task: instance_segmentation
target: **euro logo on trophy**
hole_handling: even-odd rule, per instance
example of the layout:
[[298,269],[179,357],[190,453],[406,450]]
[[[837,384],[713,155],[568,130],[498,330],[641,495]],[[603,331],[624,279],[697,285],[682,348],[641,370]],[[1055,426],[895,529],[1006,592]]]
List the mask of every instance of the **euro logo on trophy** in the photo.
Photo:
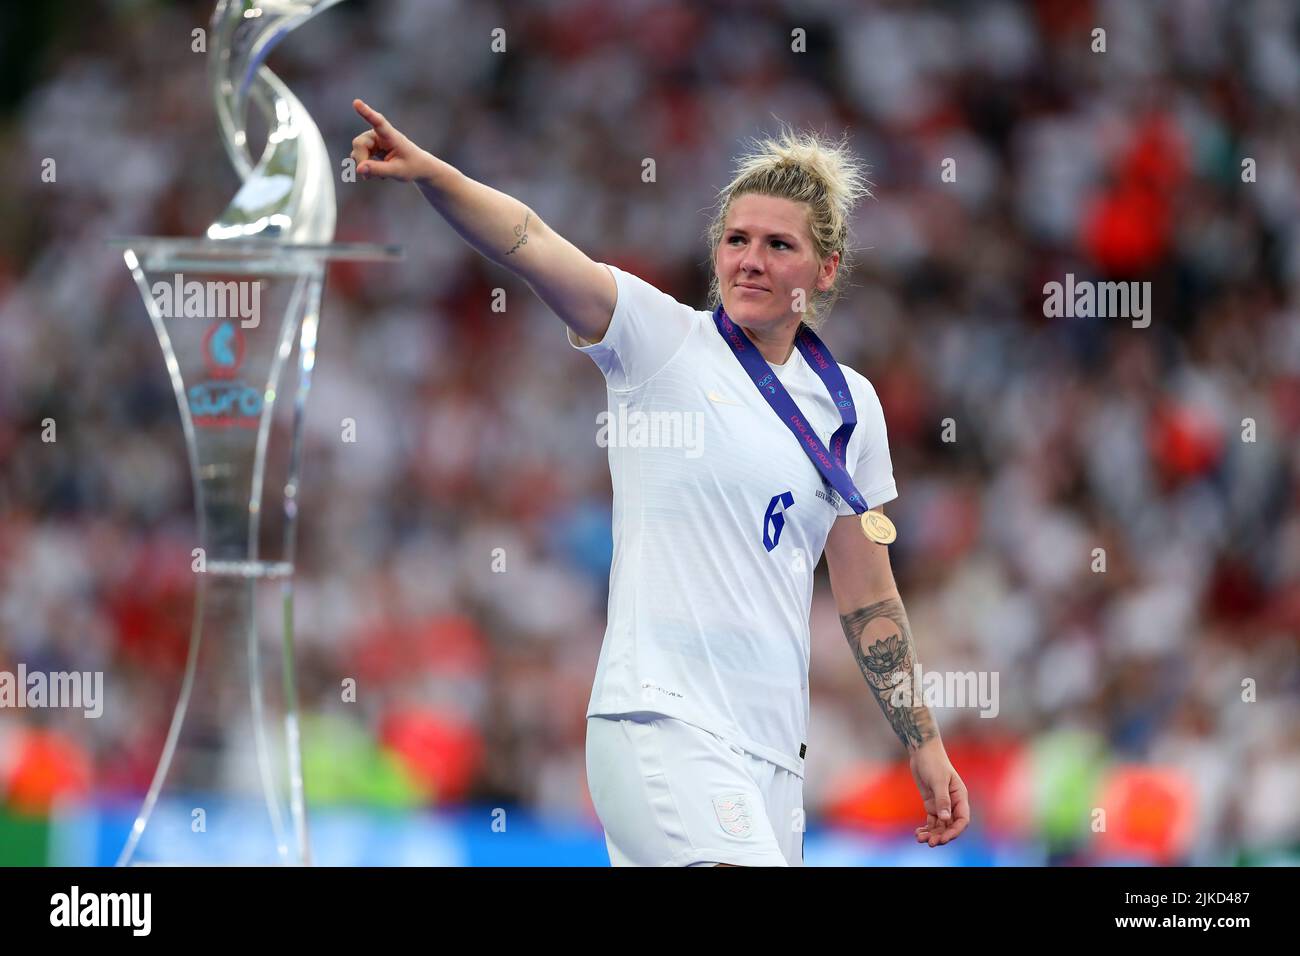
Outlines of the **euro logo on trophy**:
[[[196,501],[195,608],[177,701],[153,778],[117,865],[311,864],[295,670],[293,585],[305,408],[313,373],[326,265],[331,260],[391,261],[401,254],[392,246],[333,243],[336,211],[331,165],[322,136],[302,104],[263,62],[279,40],[339,0],[220,0],[212,17],[208,48],[209,72],[222,138],[243,185],[203,238],[127,238],[113,241],[122,250],[155,329],[179,407]],[[255,162],[249,148],[249,105],[266,126],[266,146]],[[296,368],[296,380],[285,379],[286,367]]]

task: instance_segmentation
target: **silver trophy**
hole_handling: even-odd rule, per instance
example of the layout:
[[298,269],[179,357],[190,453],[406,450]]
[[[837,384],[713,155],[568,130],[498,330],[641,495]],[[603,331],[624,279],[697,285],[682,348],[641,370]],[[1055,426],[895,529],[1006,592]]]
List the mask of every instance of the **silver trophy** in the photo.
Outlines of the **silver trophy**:
[[[395,247],[333,243],[336,210],[331,165],[321,134],[301,103],[264,63],[271,50],[295,28],[340,0],[219,1],[212,18],[209,40],[210,80],[223,141],[243,185],[202,239],[132,238],[117,240],[149,312],[179,405],[196,500],[197,538],[190,569],[197,575],[194,616],[176,704],[158,766],[117,864],[310,864],[311,860],[299,731],[293,631],[293,582],[304,411],[313,371],[326,263],[338,259],[381,261],[398,257]],[[249,104],[266,127],[266,145],[256,162],[249,148]],[[286,364],[296,364],[296,383],[281,382]]]

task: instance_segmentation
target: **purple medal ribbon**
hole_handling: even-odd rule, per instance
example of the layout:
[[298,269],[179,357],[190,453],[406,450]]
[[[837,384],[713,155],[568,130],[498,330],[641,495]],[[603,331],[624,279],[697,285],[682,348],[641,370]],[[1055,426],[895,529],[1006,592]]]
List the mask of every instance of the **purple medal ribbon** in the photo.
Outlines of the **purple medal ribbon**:
[[843,372],[819,337],[803,323],[795,337],[795,345],[825,385],[841,414],[842,423],[832,436],[829,452],[758,349],[734,323],[720,304],[714,311],[713,319],[720,334],[767,402],[791,431],[822,476],[859,515],[868,509],[845,466],[846,448],[857,421],[855,407]]

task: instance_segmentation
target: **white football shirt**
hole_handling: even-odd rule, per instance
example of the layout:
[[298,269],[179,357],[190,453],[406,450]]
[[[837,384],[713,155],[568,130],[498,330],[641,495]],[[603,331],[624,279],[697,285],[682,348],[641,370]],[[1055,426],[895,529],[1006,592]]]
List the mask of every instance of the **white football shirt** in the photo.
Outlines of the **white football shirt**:
[[[824,481],[792,433],[763,398],[719,333],[708,310],[693,310],[634,275],[607,265],[617,284],[617,304],[604,339],[593,345],[568,333],[571,346],[591,356],[606,378],[608,402],[597,436],[607,444],[613,492],[613,551],[607,624],[587,717],[647,711],[664,714],[708,730],[802,777],[809,711],[809,622],[814,572],[835,517],[854,513]],[[842,364],[859,419],[845,454],[855,484],[871,508],[897,497],[881,403],[868,380]],[[772,368],[825,445],[842,421],[825,385],[795,348],[786,363]]]

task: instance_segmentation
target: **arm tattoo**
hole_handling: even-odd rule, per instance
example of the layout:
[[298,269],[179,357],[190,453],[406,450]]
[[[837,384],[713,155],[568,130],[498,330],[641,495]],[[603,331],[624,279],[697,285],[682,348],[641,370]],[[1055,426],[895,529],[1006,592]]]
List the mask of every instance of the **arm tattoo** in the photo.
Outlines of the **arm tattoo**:
[[527,230],[528,226],[528,221],[531,215],[531,209],[526,214],[525,219],[522,224],[514,227],[514,233],[517,238],[515,244],[504,254],[508,256],[518,250],[521,246],[526,245],[528,238]]
[[[862,673],[893,730],[908,750],[913,750],[938,735],[937,726],[929,709],[922,704],[920,687],[913,686],[917,659],[905,611],[899,598],[889,598],[841,616],[841,623]],[[910,696],[899,692],[910,688]]]

